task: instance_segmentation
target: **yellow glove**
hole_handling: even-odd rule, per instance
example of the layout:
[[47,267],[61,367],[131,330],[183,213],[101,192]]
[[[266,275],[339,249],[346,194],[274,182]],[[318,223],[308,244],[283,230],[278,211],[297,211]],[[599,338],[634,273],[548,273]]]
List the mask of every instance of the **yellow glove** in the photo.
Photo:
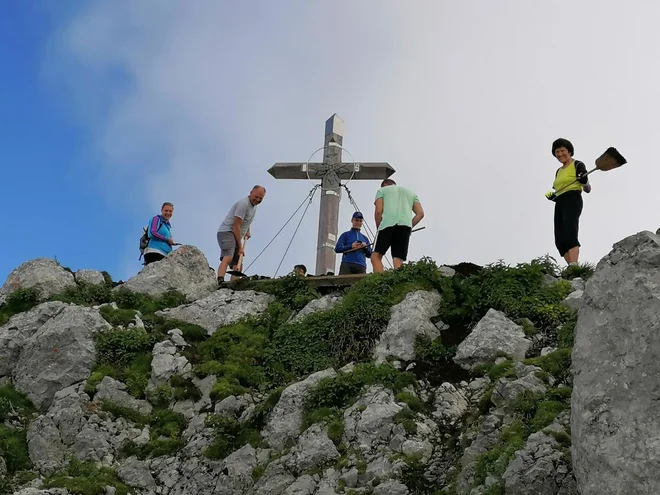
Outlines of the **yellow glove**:
[[554,200],[555,198],[555,192],[553,191],[549,191],[545,193],[546,198],[550,200]]

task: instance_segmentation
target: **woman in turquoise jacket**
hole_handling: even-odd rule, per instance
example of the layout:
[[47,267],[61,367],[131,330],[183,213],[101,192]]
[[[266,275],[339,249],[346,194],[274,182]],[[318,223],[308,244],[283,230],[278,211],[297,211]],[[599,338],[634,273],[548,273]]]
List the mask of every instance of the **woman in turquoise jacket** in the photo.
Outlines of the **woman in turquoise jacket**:
[[175,242],[171,235],[171,227],[170,220],[173,214],[173,204],[169,202],[164,202],[161,208],[161,214],[155,216],[149,221],[148,234],[149,241],[147,246],[144,251],[145,265],[161,260],[173,250],[172,246]]

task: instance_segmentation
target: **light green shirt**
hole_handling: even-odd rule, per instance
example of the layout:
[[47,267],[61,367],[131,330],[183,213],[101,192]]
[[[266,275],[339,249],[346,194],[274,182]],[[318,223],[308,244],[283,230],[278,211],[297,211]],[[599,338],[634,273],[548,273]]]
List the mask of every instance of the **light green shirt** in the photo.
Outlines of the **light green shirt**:
[[398,185],[390,185],[392,186],[381,187],[376,194],[376,199],[383,198],[383,211],[382,220],[377,230],[381,231],[386,228],[396,225],[412,227],[413,207],[414,203],[419,202],[419,198],[415,193],[408,189]]

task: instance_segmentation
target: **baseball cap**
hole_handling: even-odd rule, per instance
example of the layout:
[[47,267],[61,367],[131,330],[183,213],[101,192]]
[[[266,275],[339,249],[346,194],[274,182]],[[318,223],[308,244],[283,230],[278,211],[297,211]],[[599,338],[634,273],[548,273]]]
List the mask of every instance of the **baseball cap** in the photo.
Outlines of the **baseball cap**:
[[355,212],[352,216],[353,219],[360,218],[358,219],[363,219],[363,216],[361,212]]

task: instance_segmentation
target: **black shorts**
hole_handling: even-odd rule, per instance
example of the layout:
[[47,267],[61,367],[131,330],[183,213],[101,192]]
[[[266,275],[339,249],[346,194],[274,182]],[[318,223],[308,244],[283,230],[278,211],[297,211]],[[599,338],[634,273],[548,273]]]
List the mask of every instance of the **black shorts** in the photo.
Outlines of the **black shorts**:
[[392,257],[406,261],[407,257],[411,232],[411,227],[398,225],[388,227],[378,232],[374,251],[384,256],[391,247],[392,252]]
[[147,265],[154,262],[159,261],[165,258],[165,256],[159,253],[151,252],[150,253],[146,253],[144,256],[144,264]]

